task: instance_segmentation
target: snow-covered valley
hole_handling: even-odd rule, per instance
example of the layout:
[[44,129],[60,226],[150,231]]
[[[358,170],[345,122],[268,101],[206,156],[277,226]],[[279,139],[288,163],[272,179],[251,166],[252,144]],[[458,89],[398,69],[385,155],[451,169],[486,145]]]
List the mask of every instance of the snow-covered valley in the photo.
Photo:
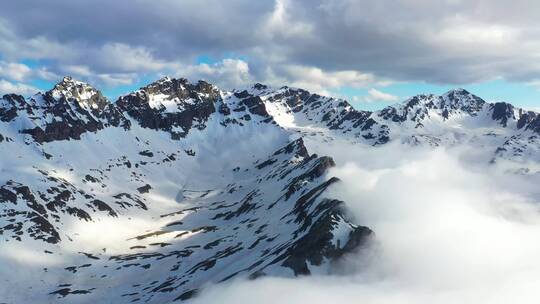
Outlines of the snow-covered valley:
[[[493,200],[511,220],[519,217],[536,229],[535,204],[540,197],[534,189],[539,179],[540,115],[505,103],[489,103],[463,89],[453,90],[441,96],[421,95],[377,112],[355,110],[348,102],[289,87],[273,88],[258,83],[245,89],[227,92],[203,81],[194,84],[184,79],[163,78],[112,103],[90,85],[66,77],[50,91],[28,98],[7,94],[0,101],[0,258],[1,269],[0,302],[13,303],[126,303],[133,302],[166,303],[177,300],[205,300],[205,289],[216,292],[213,287],[256,278],[254,282],[312,274],[316,277],[343,272],[343,263],[357,258],[374,264],[391,261],[397,264],[395,253],[414,254],[410,244],[418,248],[435,237],[402,238],[414,232],[412,222],[421,222],[427,231],[441,221],[420,221],[416,216],[424,209],[431,219],[441,219],[446,211],[451,215],[453,205],[438,193],[467,202],[456,207],[470,208],[469,200],[492,191],[493,196],[477,200],[491,212]],[[397,208],[396,215],[405,214],[406,221],[388,221],[389,208]],[[377,266],[361,265],[353,272],[372,274]],[[391,246],[391,257],[372,249],[376,246]],[[428,199],[441,201],[443,209],[431,209]],[[474,254],[481,255],[487,244],[481,245]],[[391,264],[383,273],[396,274]],[[531,254],[537,251],[534,246],[523,249]],[[448,232],[460,226],[448,224]],[[476,237],[456,241],[473,242]],[[396,233],[396,242],[389,242]]]

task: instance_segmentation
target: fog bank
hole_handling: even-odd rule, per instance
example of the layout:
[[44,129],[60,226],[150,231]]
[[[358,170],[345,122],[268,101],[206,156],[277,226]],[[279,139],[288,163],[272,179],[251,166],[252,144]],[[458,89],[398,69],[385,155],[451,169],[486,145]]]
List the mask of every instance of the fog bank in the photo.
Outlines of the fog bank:
[[509,173],[502,165],[491,164],[481,151],[460,147],[445,149],[408,148],[394,144],[375,149],[342,145],[331,147],[308,147],[320,154],[333,155],[338,165],[329,174],[339,177],[343,182],[332,190],[332,195],[345,201],[358,222],[373,229],[376,235],[375,241],[360,254],[352,254],[346,258],[340,268],[350,270],[347,274],[336,274],[295,279],[268,278],[252,281],[237,281],[207,288],[193,303],[346,303],[536,303],[540,297],[540,227],[538,176]]

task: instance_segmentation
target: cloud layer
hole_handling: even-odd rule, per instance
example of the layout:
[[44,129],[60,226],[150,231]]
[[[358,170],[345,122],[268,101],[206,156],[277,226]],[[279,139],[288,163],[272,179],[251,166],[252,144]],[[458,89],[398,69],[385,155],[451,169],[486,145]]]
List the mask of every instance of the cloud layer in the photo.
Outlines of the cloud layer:
[[[540,68],[537,51],[540,47],[540,22],[537,17],[540,10],[540,4],[535,1],[516,0],[510,6],[503,0],[389,1],[316,0],[235,1],[199,0],[175,1],[169,0],[147,1],[78,1],[58,0],[42,2],[22,0],[5,3],[0,14],[0,53],[4,61],[14,64],[25,58],[46,61],[48,76],[70,73],[98,83],[112,86],[135,82],[144,75],[179,74],[190,77],[208,77],[225,86],[244,84],[253,81],[296,84],[322,91],[344,86],[369,88],[386,81],[422,81],[447,84],[462,84],[501,78],[508,80],[533,83],[540,79]],[[215,58],[217,66],[195,64],[201,54]]]
[[383,303],[387,304],[402,303],[534,303],[540,295],[537,287],[539,283],[540,262],[537,257],[540,253],[540,215],[538,207],[540,196],[535,185],[539,176],[520,176],[506,173],[502,168],[468,160],[471,156],[478,157],[478,152],[462,147],[446,150],[413,149],[392,144],[378,149],[366,149],[352,146],[328,147],[326,152],[334,151],[339,166],[330,174],[339,176],[343,181],[333,194],[347,201],[358,221],[373,228],[376,234],[376,241],[360,255],[350,255],[341,268],[347,270],[346,275],[319,276],[296,279],[268,278],[249,282],[239,281],[231,284],[212,287],[193,303],[214,303],[216,298],[222,303]]

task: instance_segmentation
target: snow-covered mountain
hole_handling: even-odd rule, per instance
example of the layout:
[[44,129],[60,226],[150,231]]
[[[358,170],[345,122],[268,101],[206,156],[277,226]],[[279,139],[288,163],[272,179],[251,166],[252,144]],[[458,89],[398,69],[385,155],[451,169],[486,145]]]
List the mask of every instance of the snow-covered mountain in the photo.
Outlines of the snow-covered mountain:
[[327,172],[335,164],[332,155],[317,155],[320,147],[342,141],[374,149],[394,141],[407,145],[450,146],[465,143],[490,151],[484,162],[510,161],[518,169],[527,169],[530,162],[539,162],[540,115],[503,103],[489,103],[459,88],[441,96],[418,95],[400,104],[375,112],[355,110],[347,101],[317,95],[301,89],[285,87],[275,88],[259,84],[243,90],[225,91],[203,81],[191,83],[185,79],[164,78],[112,102],[90,85],[66,77],[51,90],[27,99],[17,95],[5,95],[0,101],[0,251],[0,269],[4,272],[0,292],[6,303],[49,302],[83,303],[96,302],[122,303],[135,302],[163,303],[191,298],[209,283],[219,283],[235,278],[256,278],[260,276],[294,276],[313,273],[327,273],[343,255],[358,250],[376,234],[347,212],[347,203],[333,198],[331,190],[340,181]]

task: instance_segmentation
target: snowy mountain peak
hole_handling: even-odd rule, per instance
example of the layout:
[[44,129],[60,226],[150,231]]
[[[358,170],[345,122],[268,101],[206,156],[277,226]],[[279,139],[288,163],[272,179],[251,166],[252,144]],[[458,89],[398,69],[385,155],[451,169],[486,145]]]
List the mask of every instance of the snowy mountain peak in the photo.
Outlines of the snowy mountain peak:
[[433,94],[422,94],[414,96],[406,100],[403,104],[398,106],[399,107],[411,108],[420,106],[421,107],[433,108],[437,109],[477,111],[481,109],[486,102],[484,100],[462,88],[458,88],[449,91],[440,96]]
[[116,103],[120,110],[138,122],[142,127],[166,131],[171,133],[174,138],[185,136],[194,124],[201,129],[205,127],[204,122],[208,120],[209,116],[216,111],[215,107],[215,103],[221,100],[222,92],[215,86],[201,80],[194,84],[183,78],[176,78],[164,77],[130,94],[120,97]]
[[463,95],[467,95],[472,94],[465,89],[463,88],[455,88],[448,91],[444,94],[442,95],[454,94]]
[[45,95],[49,95],[56,101],[60,101],[64,100],[69,101],[75,101],[82,107],[88,110],[103,110],[109,102],[99,91],[87,83],[76,80],[69,76],[65,76],[60,82],[56,84],[52,90],[48,91]]
[[164,77],[150,84],[129,95],[138,95],[148,103],[151,108],[164,112],[177,112],[181,111],[185,108],[185,104],[191,104],[212,99],[215,99],[220,96],[220,92],[218,88],[204,81],[200,80],[195,84],[191,83],[185,78],[178,78]]
[[[161,78],[154,82],[155,83],[165,83],[170,82],[174,79],[173,78],[169,76],[165,76]],[[182,80],[184,80],[183,77]]]
[[464,89],[455,89],[450,91],[449,91],[442,95],[441,98],[443,102],[442,106],[448,105],[456,109],[461,109],[469,111],[479,111],[483,106],[486,102],[484,100],[473,94],[472,94]]
[[64,76],[62,80],[59,84],[62,83],[68,84],[69,83],[76,83],[80,81],[78,81],[73,79],[71,76],[67,75],[65,76]]
[[5,95],[0,102],[0,120],[10,123],[10,132],[21,134],[28,134],[35,141],[39,143],[73,139],[80,139],[82,134],[98,131],[110,126],[128,128],[130,127],[130,123],[123,115],[114,104],[110,103],[99,91],[88,84],[69,77],[65,77],[50,90],[44,93],[39,93],[28,99],[17,95]]
[[432,94],[423,94],[414,96],[410,98],[403,103],[395,106],[390,106],[380,111],[378,116],[386,120],[390,120],[394,122],[414,121],[420,127],[425,119],[436,117],[440,117],[445,120],[454,115],[464,115],[475,116],[478,112],[482,110],[486,102],[480,98],[463,89],[455,89],[447,92],[440,96]]
[[[20,248],[39,248],[31,262],[38,268],[14,272],[5,279],[7,286],[24,286],[30,296],[54,303],[63,298],[66,303],[113,302],[167,303],[192,297],[211,283],[224,282],[233,278],[255,278],[261,276],[291,276],[328,272],[344,254],[360,248],[374,236],[370,229],[348,216],[347,202],[333,197],[341,182],[330,169],[354,152],[353,147],[365,149],[390,143],[448,147],[464,143],[487,154],[474,160],[493,163],[499,159],[540,163],[540,115],[518,109],[507,103],[488,103],[463,89],[452,90],[442,95],[417,95],[400,104],[375,112],[356,110],[345,100],[322,96],[300,89],[285,87],[277,88],[256,84],[244,90],[224,91],[204,81],[192,83],[186,79],[165,77],[96,110],[80,105],[102,95],[87,84],[66,77],[50,91],[27,100],[17,95],[7,95],[0,99],[0,153],[5,156],[1,162],[0,203],[0,241],[16,255]],[[351,152],[331,154],[329,148],[351,143]],[[19,303],[19,292],[2,301]],[[6,256],[0,254],[0,262],[5,264]],[[341,174],[343,182],[351,177]],[[111,293],[110,285],[119,291]]]
[[255,83],[252,87],[253,89],[260,90],[260,91],[265,90],[269,88],[268,86],[260,83]]

